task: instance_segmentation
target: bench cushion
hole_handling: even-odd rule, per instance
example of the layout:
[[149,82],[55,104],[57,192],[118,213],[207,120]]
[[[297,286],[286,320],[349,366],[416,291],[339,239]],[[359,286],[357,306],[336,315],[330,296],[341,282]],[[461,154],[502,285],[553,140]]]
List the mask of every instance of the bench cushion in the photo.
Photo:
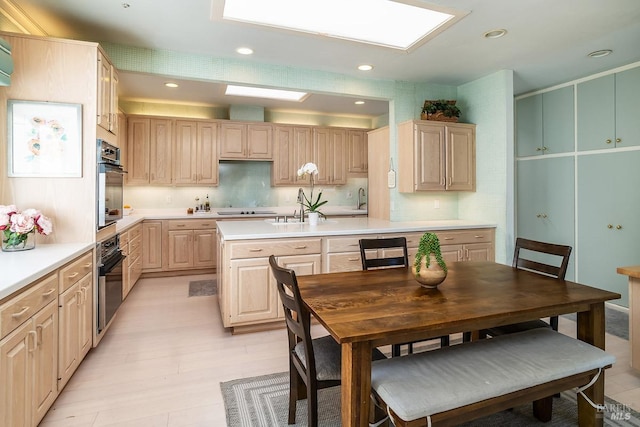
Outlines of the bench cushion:
[[399,417],[406,421],[414,420],[562,378],[611,365],[615,362],[615,357],[596,347],[546,328],[542,328],[461,344],[407,356],[374,362],[372,366],[372,387],[376,392]]

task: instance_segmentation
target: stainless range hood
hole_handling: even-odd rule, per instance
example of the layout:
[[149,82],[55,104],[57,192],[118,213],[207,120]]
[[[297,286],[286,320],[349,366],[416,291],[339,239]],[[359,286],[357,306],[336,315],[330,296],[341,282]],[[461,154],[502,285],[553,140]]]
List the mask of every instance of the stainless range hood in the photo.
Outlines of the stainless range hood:
[[10,77],[13,71],[14,67],[13,61],[11,55],[11,47],[9,43],[4,40],[0,38],[0,86],[9,86],[11,81]]

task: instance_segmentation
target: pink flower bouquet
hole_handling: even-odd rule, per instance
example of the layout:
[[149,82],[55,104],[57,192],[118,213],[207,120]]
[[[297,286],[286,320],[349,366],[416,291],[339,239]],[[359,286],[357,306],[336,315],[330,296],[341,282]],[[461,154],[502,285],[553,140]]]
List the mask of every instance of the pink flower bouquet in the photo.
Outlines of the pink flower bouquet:
[[37,231],[39,234],[48,235],[53,231],[51,221],[39,211],[35,209],[28,209],[22,212],[18,211],[15,205],[0,205],[0,232],[2,232],[2,248],[9,251],[29,249],[33,247],[28,247],[28,237]]

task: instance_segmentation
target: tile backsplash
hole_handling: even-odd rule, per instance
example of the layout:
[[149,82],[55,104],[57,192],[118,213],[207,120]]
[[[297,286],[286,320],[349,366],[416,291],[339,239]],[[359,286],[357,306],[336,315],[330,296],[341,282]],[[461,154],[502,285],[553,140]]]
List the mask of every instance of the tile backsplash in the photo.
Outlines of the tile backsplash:
[[[160,186],[125,186],[124,193],[124,203],[136,208],[147,209],[185,208],[195,206],[197,196],[202,200],[208,195],[212,208],[230,207],[290,206],[295,209],[298,187],[271,187],[271,172],[272,162],[230,161],[222,161],[219,165],[219,183],[218,187]],[[328,206],[355,206],[357,202],[357,192],[360,187],[364,188],[367,195],[367,178],[349,178],[346,185],[340,186],[316,186],[316,192],[318,188],[323,191],[323,200],[328,200]],[[302,186],[308,193],[309,185]]]

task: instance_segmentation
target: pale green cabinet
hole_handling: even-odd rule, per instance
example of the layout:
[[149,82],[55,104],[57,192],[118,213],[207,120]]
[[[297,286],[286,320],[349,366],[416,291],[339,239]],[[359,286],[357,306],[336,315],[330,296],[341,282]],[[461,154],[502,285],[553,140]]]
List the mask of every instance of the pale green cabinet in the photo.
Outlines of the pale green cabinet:
[[564,153],[573,151],[575,142],[574,125],[575,121],[574,108],[574,90],[572,85],[566,87],[520,99],[516,101],[516,129],[517,153],[518,157],[535,156],[535,155]]
[[[574,212],[575,188],[574,157],[557,157],[526,160],[519,160],[516,165],[517,171],[517,237],[571,246],[575,249],[575,231]],[[572,281],[575,277],[575,255],[572,254],[567,272],[566,279]],[[543,262],[557,263],[557,259],[551,257],[537,257],[536,260]]]
[[640,121],[638,121],[638,101],[640,97],[640,67],[614,74],[608,75],[584,82],[577,85],[577,115],[578,147],[579,151],[626,147],[640,145]]
[[640,192],[638,188],[640,181],[640,151],[615,152],[593,155],[578,156],[578,280],[582,283],[622,294],[622,299],[614,302],[628,307],[627,277],[616,273],[616,267],[637,264],[640,258]]

